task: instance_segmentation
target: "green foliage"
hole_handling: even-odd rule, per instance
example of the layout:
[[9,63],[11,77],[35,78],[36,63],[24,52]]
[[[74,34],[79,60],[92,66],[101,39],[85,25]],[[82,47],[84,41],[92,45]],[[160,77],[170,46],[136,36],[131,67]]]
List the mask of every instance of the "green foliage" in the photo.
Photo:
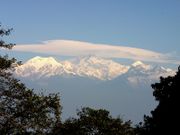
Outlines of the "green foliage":
[[19,65],[21,65],[21,61],[16,62],[18,61],[14,58],[9,59],[8,56],[9,55],[4,55],[6,56],[1,57],[3,56],[0,56],[0,68],[1,70],[5,70],[9,69],[13,70],[13,68]]
[[[10,29],[6,29],[2,28],[2,26],[0,23],[0,37],[8,36],[12,30],[12,28]],[[14,45],[15,44],[9,43],[8,44],[6,43],[1,39],[0,40],[0,47],[1,47],[9,49],[13,49],[12,48]]]
[[140,133],[139,134],[147,135],[166,134],[179,134],[179,128],[177,123],[179,123],[180,115],[179,107],[180,105],[179,99],[180,93],[180,66],[175,76],[171,77],[170,76],[165,78],[161,77],[160,78],[160,83],[156,83],[152,85],[152,87],[154,90],[153,94],[155,97],[156,101],[160,102],[159,103],[157,107],[151,112],[152,116],[145,116],[144,119],[144,124],[141,126],[140,126],[137,128]]
[[[19,64],[19,62],[17,62],[15,58],[10,59],[6,56],[2,57],[1,55],[0,57],[0,134],[2,135],[13,134],[11,135],[24,134],[46,134],[50,133],[53,128],[56,124],[60,122],[61,107],[59,103],[59,96],[56,94],[52,94],[45,96],[42,94],[39,95],[34,93],[32,89],[28,89],[24,84],[20,83],[17,79],[13,78],[13,77],[10,71],[14,69],[13,68]],[[11,29],[6,30],[2,28],[1,29],[1,24],[0,26],[0,35],[1,37],[6,36],[10,34]],[[13,46],[13,44],[6,44],[2,39],[0,42],[0,47],[11,49]]]
[[89,108],[82,108],[82,110],[77,112],[78,118],[71,118],[67,120],[63,123],[56,126],[53,134],[60,135],[132,135],[133,133],[133,128],[131,127],[131,123],[130,121],[124,122],[119,118],[112,118],[112,116],[110,116],[108,111],[100,109],[101,110],[96,110]]
[[15,79],[11,78],[8,78],[8,79],[1,81],[0,102],[0,120],[1,118],[0,125],[0,133],[9,134],[23,134],[32,132],[33,133],[47,133],[51,131],[51,130],[58,121],[59,123],[60,117],[61,112],[60,114],[61,107],[59,104],[59,97],[56,95],[47,95],[49,96],[39,95],[35,94],[31,89],[26,88],[24,84],[20,83]]

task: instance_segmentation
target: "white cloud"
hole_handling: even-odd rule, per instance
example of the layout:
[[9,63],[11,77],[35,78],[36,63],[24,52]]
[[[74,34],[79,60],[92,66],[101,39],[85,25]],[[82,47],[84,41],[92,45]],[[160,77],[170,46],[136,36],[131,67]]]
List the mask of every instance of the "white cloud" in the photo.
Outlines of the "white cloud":
[[49,40],[51,41],[46,41],[39,44],[29,44],[17,45],[12,49],[16,51],[31,52],[42,53],[51,55],[68,56],[74,56],[93,55],[109,58],[125,58],[135,60],[139,60],[153,62],[169,63],[178,64],[180,63],[180,61],[177,60],[172,58],[168,55],[148,50],[137,48],[128,47],[122,46],[117,46],[102,44],[97,44],[85,42],[69,40]]

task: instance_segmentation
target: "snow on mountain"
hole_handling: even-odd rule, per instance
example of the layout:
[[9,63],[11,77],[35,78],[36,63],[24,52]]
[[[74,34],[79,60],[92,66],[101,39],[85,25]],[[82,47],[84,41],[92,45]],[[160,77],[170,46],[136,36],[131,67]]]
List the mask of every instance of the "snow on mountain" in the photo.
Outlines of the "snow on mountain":
[[134,63],[133,63],[126,74],[126,77],[129,82],[134,85],[138,85],[142,83],[143,82],[145,84],[149,84],[153,83],[153,82],[158,80],[160,76],[164,77],[171,76],[175,74],[175,71],[171,69],[166,68],[159,66],[154,66],[142,63],[143,62],[137,61]]
[[15,71],[15,74],[21,77],[33,77],[38,78],[45,77],[49,77],[57,75],[63,76],[61,75],[69,75],[67,76],[75,75],[83,77],[96,78],[94,79],[105,80],[110,80],[128,71],[129,67],[120,64],[112,61],[113,60],[108,60],[100,58],[94,56],[90,56],[73,59],[73,60],[58,62],[53,58],[51,57],[45,58],[37,56],[31,59],[25,63],[21,66],[17,67]]
[[38,79],[42,77],[48,77],[57,75],[70,74],[75,74],[72,71],[71,66],[72,65],[67,62],[62,62],[64,63],[58,62],[53,58],[51,57],[44,58],[37,56],[27,61],[27,62],[20,66],[16,68],[15,73],[17,75],[21,77],[32,77]]
[[148,83],[158,79],[160,76],[164,76],[164,77],[175,74],[175,71],[171,69],[167,69],[163,67],[158,66],[154,66],[146,64],[140,61],[136,61],[131,65],[130,66],[122,65],[118,63],[108,59],[98,58],[100,57],[92,56],[80,57],[69,60],[63,61],[58,61],[56,60],[52,57],[41,57],[37,56],[29,60],[22,65],[16,68],[15,73],[17,76],[35,79],[46,78],[55,76],[66,77],[77,76],[81,77],[92,78],[100,80],[112,80],[123,75],[129,82],[133,84],[137,84],[143,82]]
[[140,61],[137,61],[135,62],[130,66],[136,68],[137,69],[144,70],[148,70],[152,67],[150,65],[144,64],[144,63]]
[[129,68],[129,66],[125,66],[115,62],[111,60],[108,60],[93,56],[88,56],[86,57],[82,57],[74,59],[72,62],[73,63],[76,65],[76,72],[79,76],[83,76],[96,78],[102,80],[110,80],[118,76],[127,72]]

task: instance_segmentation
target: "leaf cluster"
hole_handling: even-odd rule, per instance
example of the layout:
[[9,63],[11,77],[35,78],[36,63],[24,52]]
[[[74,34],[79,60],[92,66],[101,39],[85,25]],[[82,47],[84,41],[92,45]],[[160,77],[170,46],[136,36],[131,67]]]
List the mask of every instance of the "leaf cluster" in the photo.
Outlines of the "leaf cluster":
[[133,129],[131,126],[131,121],[123,122],[121,118],[112,118],[107,110],[100,109],[98,110],[87,107],[84,108],[82,108],[82,110],[77,112],[77,114],[78,118],[71,118],[67,120],[63,123],[59,124],[54,130],[54,134],[59,135],[133,135]]

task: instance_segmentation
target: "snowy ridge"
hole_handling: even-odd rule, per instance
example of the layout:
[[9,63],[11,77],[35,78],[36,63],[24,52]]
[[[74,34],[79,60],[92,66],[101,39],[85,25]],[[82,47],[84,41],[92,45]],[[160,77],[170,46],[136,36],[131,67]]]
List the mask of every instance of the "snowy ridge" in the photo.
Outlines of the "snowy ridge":
[[127,72],[129,68],[128,66],[125,66],[115,62],[111,60],[108,60],[93,56],[89,56],[87,57],[82,57],[75,60],[74,61],[73,63],[76,65],[76,71],[77,75],[82,76],[93,77],[102,80],[110,80],[118,76]]
[[73,59],[73,60],[57,62],[54,58],[51,57],[45,58],[37,56],[29,60],[21,66],[17,67],[15,71],[15,74],[21,77],[34,77],[40,79],[38,78],[45,77],[49,77],[57,75],[64,76],[68,75],[69,76],[74,75],[93,78],[101,80],[110,80],[128,71],[129,67],[127,66],[122,65],[111,60],[107,60],[100,58],[92,56],[85,57]]
[[154,66],[145,64],[139,61],[136,62],[132,64],[132,65],[126,74],[126,77],[129,82],[134,85],[135,83],[135,85],[139,85],[143,82],[145,84],[149,84],[153,83],[153,82],[158,80],[160,76],[165,77],[175,75],[175,70],[174,70],[167,68],[167,69],[163,67],[159,66]]
[[129,66],[120,64],[111,60],[107,59],[105,59],[94,56],[79,57],[74,59],[63,61],[58,61],[56,60],[52,57],[41,57],[37,56],[33,58],[32,58],[22,65],[16,68],[15,73],[17,76],[22,77],[30,77],[35,79],[46,78],[56,76],[70,76],[68,77],[75,76],[84,77],[88,78],[92,78],[100,80],[112,80],[122,75],[126,76],[127,80],[132,83],[136,83],[141,81],[144,80],[153,80],[157,79],[161,76],[165,76],[172,75],[176,72],[175,71],[171,69],[167,69],[163,67],[149,65],[139,61],[134,62],[133,64]]

